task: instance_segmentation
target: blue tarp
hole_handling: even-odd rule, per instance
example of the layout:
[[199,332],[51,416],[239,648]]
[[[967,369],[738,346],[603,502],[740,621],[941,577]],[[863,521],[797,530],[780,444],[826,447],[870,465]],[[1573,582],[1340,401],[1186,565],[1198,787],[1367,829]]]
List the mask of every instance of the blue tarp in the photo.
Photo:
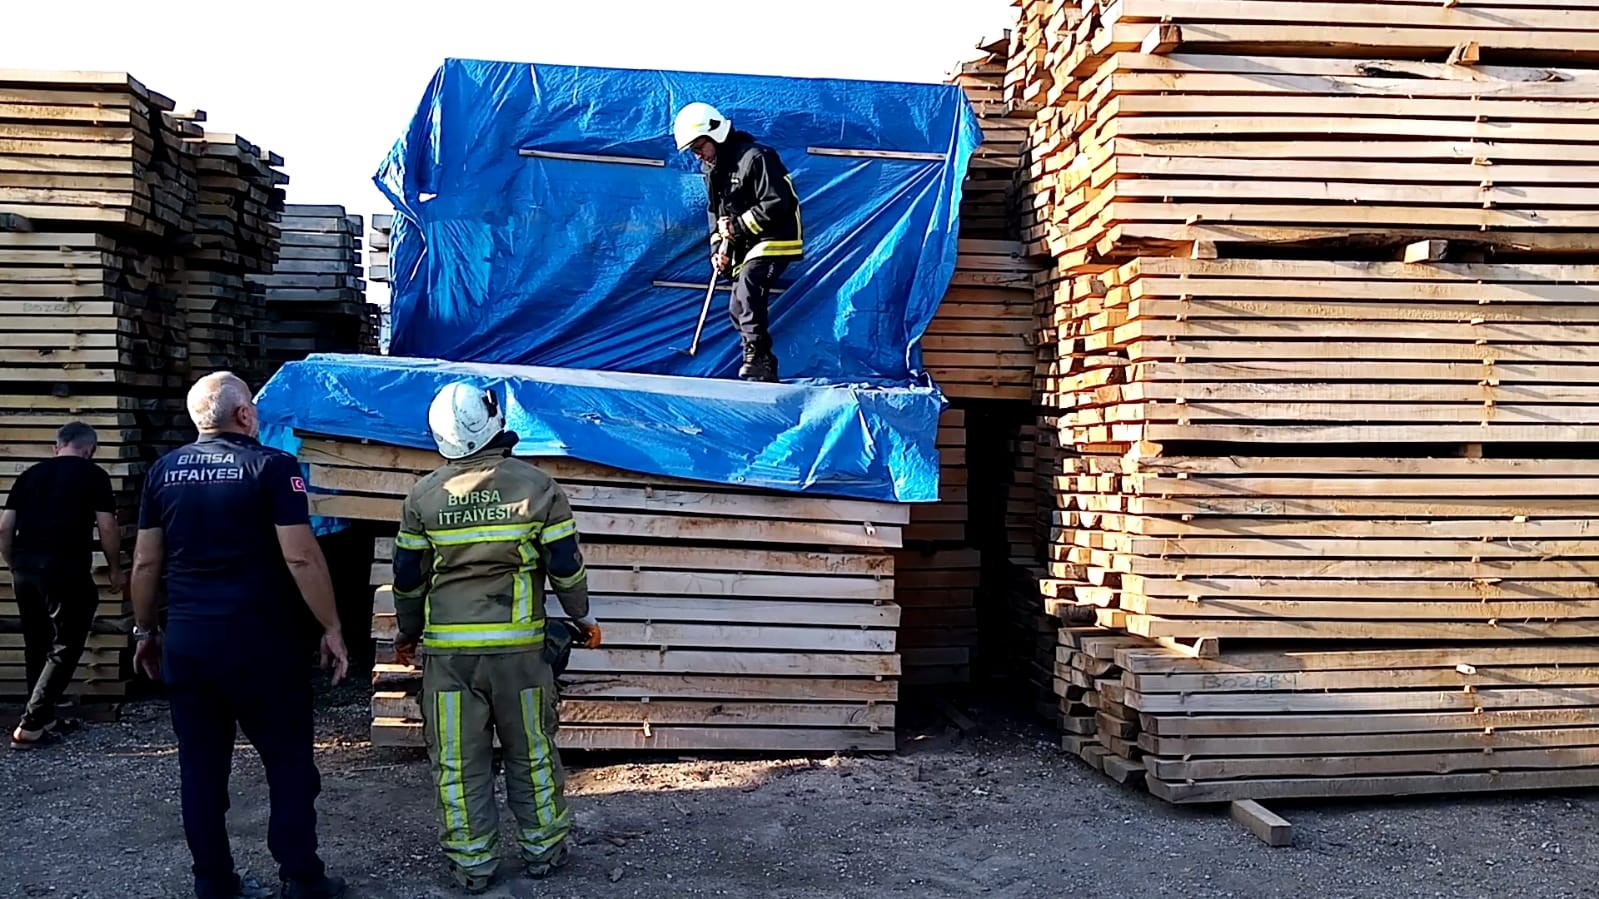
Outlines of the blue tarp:
[[804,386],[563,369],[440,362],[436,360],[328,354],[286,364],[258,395],[264,440],[293,451],[293,430],[433,450],[426,419],[431,398],[446,384],[461,379],[494,390],[505,400],[509,426],[522,438],[514,452],[529,456],[566,456],[637,472],[770,489],[901,502],[932,502],[939,497],[939,459],[935,444],[937,419],[945,401],[936,390]]
[[[710,271],[705,191],[697,159],[676,149],[671,134],[673,115],[687,101],[706,100],[783,156],[801,198],[807,257],[788,271],[772,304],[772,330],[784,377],[901,386],[924,381],[918,343],[954,271],[961,183],[981,133],[961,90],[953,86],[766,77],[448,60],[430,82],[406,135],[396,143],[375,179],[394,204],[392,352],[399,355],[482,362],[729,378],[737,368],[738,343],[719,292],[698,357],[675,352],[690,342]],[[524,157],[521,150],[631,158],[655,165]],[[891,151],[931,158],[866,158],[812,153],[814,149]]]

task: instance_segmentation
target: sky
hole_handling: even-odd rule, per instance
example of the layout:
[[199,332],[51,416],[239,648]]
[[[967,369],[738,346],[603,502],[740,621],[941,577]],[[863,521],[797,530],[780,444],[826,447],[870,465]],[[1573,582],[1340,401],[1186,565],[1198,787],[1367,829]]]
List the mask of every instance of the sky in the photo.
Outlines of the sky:
[[933,82],[944,81],[955,64],[976,57],[975,45],[1010,28],[1017,14],[1010,0],[941,0],[876,0],[824,0],[693,3],[682,0],[444,0],[432,3],[278,0],[268,3],[221,0],[57,0],[47,3],[0,0],[4,46],[0,67],[125,71],[185,109],[206,110],[209,130],[236,133],[285,157],[290,203],[337,204],[363,216],[391,210],[370,179],[384,155],[406,126],[433,72],[446,57],[541,63]]

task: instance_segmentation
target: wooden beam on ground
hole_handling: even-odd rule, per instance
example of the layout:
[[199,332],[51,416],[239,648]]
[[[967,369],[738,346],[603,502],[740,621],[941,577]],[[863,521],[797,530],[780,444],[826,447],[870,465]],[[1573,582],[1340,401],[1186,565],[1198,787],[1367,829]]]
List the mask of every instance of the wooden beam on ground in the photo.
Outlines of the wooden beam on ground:
[[1253,800],[1239,800],[1231,802],[1230,809],[1232,819],[1241,824],[1262,841],[1273,847],[1286,847],[1292,844],[1292,824]]

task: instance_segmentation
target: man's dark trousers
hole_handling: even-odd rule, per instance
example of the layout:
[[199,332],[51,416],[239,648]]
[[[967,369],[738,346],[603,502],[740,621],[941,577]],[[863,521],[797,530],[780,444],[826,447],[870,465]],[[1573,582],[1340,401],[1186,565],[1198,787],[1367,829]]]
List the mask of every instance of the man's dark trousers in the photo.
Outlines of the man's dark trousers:
[[790,262],[783,258],[760,257],[744,264],[735,275],[729,309],[733,324],[740,334],[745,346],[752,346],[757,354],[763,355],[771,353],[771,342],[768,326],[769,303],[773,287]]
[[20,568],[14,572],[14,585],[24,637],[26,674],[31,694],[21,724],[24,730],[35,731],[55,721],[55,708],[69,686],[85,646],[98,601],[97,588],[89,571],[77,570]]
[[228,783],[237,730],[241,730],[260,755],[269,785],[271,808],[267,843],[284,880],[315,882],[325,874],[318,854],[315,803],[320,790],[320,777],[313,758],[313,696],[308,665],[295,664],[299,656],[287,650],[276,658],[231,658],[223,648],[205,657],[174,653],[169,646],[164,662],[174,726],[178,736],[183,826],[193,860],[196,895],[202,899],[233,896],[238,883],[226,828],[229,797]]

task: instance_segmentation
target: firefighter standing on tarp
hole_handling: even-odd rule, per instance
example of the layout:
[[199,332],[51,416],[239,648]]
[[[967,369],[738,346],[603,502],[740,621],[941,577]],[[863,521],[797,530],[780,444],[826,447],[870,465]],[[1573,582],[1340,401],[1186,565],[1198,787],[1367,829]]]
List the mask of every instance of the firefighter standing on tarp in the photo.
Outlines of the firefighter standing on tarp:
[[734,283],[729,311],[743,343],[743,361],[738,374],[744,380],[778,381],[778,365],[769,331],[769,302],[775,283],[789,265],[802,257],[802,231],[799,199],[787,169],[775,150],[755,140],[749,133],[732,129],[732,122],[709,104],[697,102],[684,106],[675,117],[674,136],[679,150],[690,150],[701,160],[707,186],[713,265],[718,273],[730,273]]

